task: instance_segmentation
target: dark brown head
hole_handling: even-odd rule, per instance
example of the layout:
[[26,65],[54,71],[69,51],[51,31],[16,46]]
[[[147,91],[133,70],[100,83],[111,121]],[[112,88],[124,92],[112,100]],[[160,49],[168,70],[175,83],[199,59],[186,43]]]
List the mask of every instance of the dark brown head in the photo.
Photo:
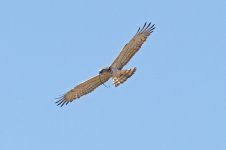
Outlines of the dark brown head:
[[105,67],[107,68],[104,68],[100,70],[99,69],[99,74],[101,74],[105,72],[111,72],[111,71],[110,67]]

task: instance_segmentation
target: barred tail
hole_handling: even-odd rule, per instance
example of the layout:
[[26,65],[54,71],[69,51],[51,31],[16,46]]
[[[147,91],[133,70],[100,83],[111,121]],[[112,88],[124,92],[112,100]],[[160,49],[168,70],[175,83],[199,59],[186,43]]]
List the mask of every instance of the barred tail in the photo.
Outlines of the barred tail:
[[114,77],[113,78],[113,83],[115,86],[116,87],[123,83],[129,78],[133,75],[136,70],[136,68],[132,68],[128,70],[121,70],[119,74],[120,75],[118,75]]

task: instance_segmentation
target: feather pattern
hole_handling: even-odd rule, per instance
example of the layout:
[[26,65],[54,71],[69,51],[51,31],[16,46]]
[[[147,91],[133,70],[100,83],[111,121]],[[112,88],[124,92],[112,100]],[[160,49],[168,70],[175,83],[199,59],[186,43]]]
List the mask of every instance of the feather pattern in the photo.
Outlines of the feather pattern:
[[125,70],[120,70],[117,76],[113,76],[112,79],[113,79],[113,83],[115,86],[116,87],[123,83],[135,73],[136,69],[137,68],[131,68],[133,69]]
[[111,76],[112,75],[108,72],[104,72],[104,73],[98,75],[78,85],[62,96],[57,99],[59,99],[56,103],[61,106],[66,105],[70,102],[71,102],[76,99],[80,98],[82,96],[87,94],[91,92],[99,86],[105,82],[108,81]]
[[145,42],[148,37],[153,31],[155,29],[155,25],[150,23],[149,22],[148,26],[146,22],[143,27],[138,29],[137,33],[135,35],[124,47],[120,53],[111,65],[112,68],[122,69],[130,60],[141,47],[144,42]]

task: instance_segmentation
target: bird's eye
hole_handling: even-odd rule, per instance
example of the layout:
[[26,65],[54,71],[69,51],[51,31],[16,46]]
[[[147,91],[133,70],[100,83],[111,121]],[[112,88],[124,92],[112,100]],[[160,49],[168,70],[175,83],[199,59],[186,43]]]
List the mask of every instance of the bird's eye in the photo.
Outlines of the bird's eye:
[[103,73],[103,69],[99,71],[99,74],[102,74]]

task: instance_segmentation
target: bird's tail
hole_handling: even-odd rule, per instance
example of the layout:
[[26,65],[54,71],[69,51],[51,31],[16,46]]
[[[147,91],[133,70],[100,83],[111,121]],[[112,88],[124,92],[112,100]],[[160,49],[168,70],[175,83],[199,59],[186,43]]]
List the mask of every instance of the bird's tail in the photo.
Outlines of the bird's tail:
[[121,70],[119,74],[116,75],[118,76],[114,76],[113,79],[112,77],[113,83],[115,86],[116,87],[123,83],[129,78],[133,75],[136,70],[136,68],[130,68],[132,69],[125,70]]

